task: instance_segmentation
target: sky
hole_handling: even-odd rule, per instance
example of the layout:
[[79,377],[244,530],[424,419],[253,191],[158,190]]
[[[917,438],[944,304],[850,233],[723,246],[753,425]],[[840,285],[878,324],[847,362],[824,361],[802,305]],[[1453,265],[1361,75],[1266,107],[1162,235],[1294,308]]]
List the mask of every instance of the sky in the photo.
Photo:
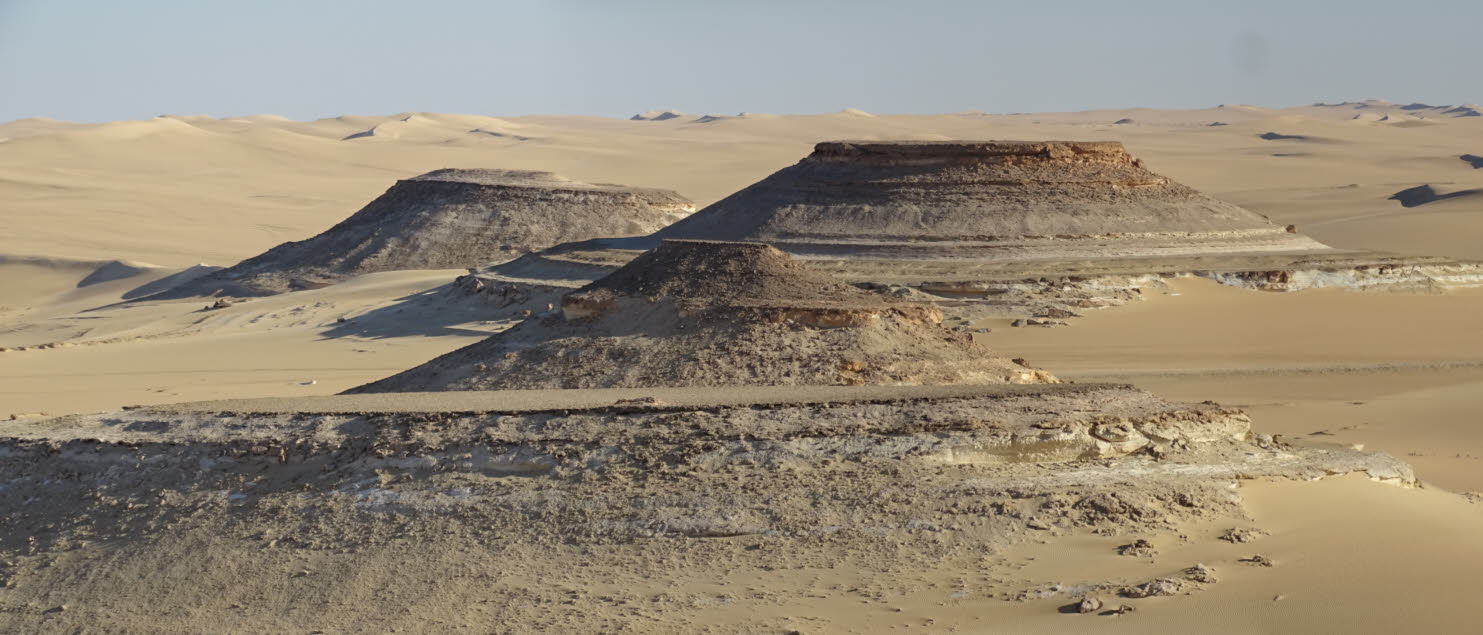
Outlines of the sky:
[[625,117],[639,111],[671,109],[700,114],[833,112],[849,106],[876,113],[1037,112],[1133,107],[1194,108],[1230,103],[1282,106],[1372,98],[1444,104],[1483,102],[1478,43],[1483,4],[1477,0],[1285,1],[1025,0],[1010,2],[959,0],[724,0],[325,1],[0,0],[0,121],[36,116],[87,122],[146,118],[162,114],[228,116],[268,113],[300,118],[421,111],[494,115],[571,114]]

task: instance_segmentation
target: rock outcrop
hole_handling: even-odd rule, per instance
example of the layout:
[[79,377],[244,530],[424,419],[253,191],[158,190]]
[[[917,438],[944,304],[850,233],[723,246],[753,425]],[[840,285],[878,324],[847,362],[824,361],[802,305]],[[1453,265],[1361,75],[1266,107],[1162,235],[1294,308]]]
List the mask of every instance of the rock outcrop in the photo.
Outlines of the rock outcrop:
[[562,243],[599,237],[641,235],[660,228],[693,211],[693,203],[673,191],[582,183],[547,172],[495,170],[443,169],[401,181],[352,216],[311,239],[281,244],[262,254],[154,297],[186,297],[206,295],[260,296],[328,285],[356,275],[392,270],[471,268]]
[[1017,258],[1153,256],[1157,255],[1322,250],[1326,247],[1306,237],[1289,233],[1260,215],[1220,201],[1154,173],[1116,142],[920,141],[881,142],[843,141],[820,143],[809,157],[656,233],[656,237],[767,242],[789,252],[819,255],[973,257]]
[[999,358],[968,335],[943,328],[940,309],[890,299],[835,280],[764,244],[667,241],[611,274],[565,296],[559,309],[535,316],[506,331],[402,373],[350,392],[679,386],[1036,383],[1056,381],[1052,375]]
[[[654,630],[654,616],[642,612],[629,624],[602,620],[602,610],[570,610],[573,589],[603,579],[637,587],[624,602],[647,606],[704,567],[769,581],[815,563],[848,563],[847,577],[889,580],[905,571],[976,571],[996,585],[977,591],[986,602],[1045,578],[1027,578],[1020,558],[996,557],[1033,542],[1040,549],[1072,548],[1087,535],[1140,535],[1211,551],[1210,538],[1183,527],[1246,517],[1237,482],[1259,478],[1299,479],[1360,472],[1374,478],[1415,483],[1411,470],[1391,457],[1336,447],[1252,443],[1244,414],[1214,405],[1167,403],[1129,385],[1064,384],[1037,386],[732,387],[724,390],[664,389],[300,397],[157,406],[7,425],[0,432],[0,509],[7,511],[0,576],[9,610],[0,612],[0,631],[202,631],[228,620],[242,630],[383,631],[389,621],[414,629],[474,603],[481,623],[533,625],[517,632]],[[1051,593],[1150,596],[1196,590],[1201,583],[1160,563],[1162,581],[1143,584],[1149,565],[1107,554],[1076,587],[1050,587]],[[1092,433],[1113,416],[1149,440],[1112,445]],[[334,602],[363,596],[368,585],[396,602]],[[470,576],[449,571],[491,572],[469,601]],[[781,630],[773,620],[744,630]],[[183,562],[203,573],[182,576]]]

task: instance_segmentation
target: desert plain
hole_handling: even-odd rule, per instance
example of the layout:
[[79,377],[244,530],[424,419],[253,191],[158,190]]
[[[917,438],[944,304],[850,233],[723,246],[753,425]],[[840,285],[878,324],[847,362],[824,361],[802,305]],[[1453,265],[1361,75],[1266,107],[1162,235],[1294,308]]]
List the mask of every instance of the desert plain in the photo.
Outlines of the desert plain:
[[[1379,102],[1091,113],[882,115],[849,109],[831,115],[679,114],[667,110],[629,119],[412,113],[299,122],[268,115],[215,118],[181,115],[103,125],[33,119],[0,124],[0,430],[5,431],[0,620],[7,631],[1465,632],[1476,618],[1473,578],[1483,564],[1483,113],[1476,107]],[[549,171],[581,192],[548,205],[616,205],[591,193],[638,187],[647,224],[594,228],[591,236],[647,234],[809,157],[816,143],[949,142],[976,139],[1119,141],[1138,167],[1268,219],[1277,242],[1305,238],[1353,254],[1441,265],[1451,274],[1402,284],[1243,284],[1252,278],[1108,264],[1131,283],[1105,298],[1094,292],[1071,315],[1021,316],[994,297],[1056,297],[1056,276],[1087,276],[1101,261],[1078,254],[1078,271],[1057,271],[1069,258],[1037,264],[1036,249],[1061,249],[1062,236],[1015,251],[1026,279],[995,269],[987,287],[923,285],[936,245],[893,245],[911,257],[873,257],[867,269],[818,251],[749,248],[735,285],[702,285],[728,251],[702,242],[580,247],[548,257],[468,237],[472,230],[421,232],[443,240],[420,247],[490,253],[488,259],[448,268],[392,268],[228,294],[215,270],[327,231],[390,189],[437,170]],[[631,317],[670,297],[688,324],[726,337],[674,339],[690,349],[666,351],[655,370],[613,352],[591,353],[578,309]],[[1064,430],[1068,446],[1097,448],[1095,455],[1016,449],[1025,430]],[[706,374],[706,359],[744,367],[736,352],[804,351],[762,362],[719,383]],[[532,209],[522,236],[569,241],[550,225],[572,216]],[[651,336],[662,320],[610,320],[606,337]],[[440,359],[399,394],[373,385]],[[808,381],[815,357],[849,381]],[[1114,437],[1098,429],[1116,416],[1143,432]],[[648,269],[638,251],[689,248]],[[1189,426],[1141,446],[1149,425]],[[759,274],[762,302],[732,295]],[[730,356],[687,360],[683,350],[725,351]]]

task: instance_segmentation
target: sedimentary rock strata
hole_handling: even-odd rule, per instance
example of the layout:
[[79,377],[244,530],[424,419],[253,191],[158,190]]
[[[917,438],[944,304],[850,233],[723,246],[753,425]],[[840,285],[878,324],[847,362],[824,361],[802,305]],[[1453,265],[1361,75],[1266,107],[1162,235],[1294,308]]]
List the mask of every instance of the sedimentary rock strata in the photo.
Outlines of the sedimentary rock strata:
[[794,253],[859,254],[991,255],[998,258],[1047,258],[1057,255],[1099,257],[1237,252],[1322,250],[1325,246],[1290,232],[1257,214],[1213,198],[1154,173],[1116,142],[918,141],[843,141],[819,143],[809,157],[657,233],[657,237],[761,241]]
[[255,296],[326,285],[357,275],[390,270],[467,268],[481,266],[561,243],[605,236],[626,236],[650,233],[693,211],[691,202],[673,191],[582,183],[547,172],[445,169],[400,181],[357,213],[313,238],[280,245],[258,256],[166,292],[155,298],[213,294]]
[[[1152,172],[1116,142],[825,142],[805,159],[648,237],[567,243],[476,273],[490,284],[575,288],[609,273],[661,239],[678,238],[760,241],[802,258],[808,266],[856,284],[919,289],[936,295],[938,289],[980,289],[995,293],[1012,286],[1045,285],[1080,296],[1162,278],[1196,275],[1227,283],[1284,291],[1320,286],[1408,288],[1483,284],[1483,268],[1476,263],[1331,249],[1258,214],[1215,199]],[[949,297],[982,294],[947,291]]]
[[[1083,532],[1169,536],[1185,523],[1242,516],[1236,480],[1264,476],[1306,478],[1353,472],[1408,482],[1410,470],[1387,457],[1345,450],[1251,443],[1242,414],[1210,404],[1169,404],[1125,385],[663,389],[399,395],[189,404],[12,424],[0,438],[1,571],[6,607],[0,625],[63,624],[112,630],[206,610],[227,612],[246,630],[283,630],[289,620],[331,630],[360,630],[399,616],[370,601],[353,613],[321,614],[324,595],[395,596],[394,611],[472,590],[481,601],[457,595],[450,610],[477,606],[481,619],[523,632],[615,630],[638,616],[612,621],[597,612],[559,610],[575,569],[596,579],[633,584],[676,579],[696,561],[743,573],[843,566],[874,579],[897,579],[910,570],[969,571],[985,577],[979,597],[1014,597],[1025,573],[1004,559],[986,557],[1012,545]],[[1129,430],[1128,441],[1108,443],[1095,431],[1115,419]],[[1147,578],[1094,581],[1090,590],[1109,594]],[[649,605],[656,590],[620,596],[626,604]]]
[[1050,374],[998,357],[967,334],[944,329],[940,309],[901,301],[865,291],[812,270],[772,247],[753,243],[667,241],[613,273],[563,297],[559,310],[535,316],[504,332],[387,379],[357,388],[355,392],[724,385],[1018,383],[1055,381]]

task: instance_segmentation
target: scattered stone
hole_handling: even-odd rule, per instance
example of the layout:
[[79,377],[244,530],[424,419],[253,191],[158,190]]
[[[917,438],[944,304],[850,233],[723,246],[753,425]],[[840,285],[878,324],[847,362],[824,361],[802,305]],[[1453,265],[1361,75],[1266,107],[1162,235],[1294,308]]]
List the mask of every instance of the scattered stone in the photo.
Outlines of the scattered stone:
[[1159,578],[1140,584],[1122,589],[1120,594],[1125,597],[1136,599],[1159,596],[1170,596],[1178,594],[1185,590],[1187,583],[1183,580],[1172,578]]
[[1011,361],[1016,364],[1027,368],[1033,367],[1029,363],[1026,358],[1013,358]]
[[1275,566],[1271,560],[1260,554],[1256,554],[1248,558],[1243,558],[1238,561],[1254,566],[1267,567]]
[[1118,616],[1127,614],[1135,611],[1137,609],[1130,605],[1126,604],[1122,604],[1114,611],[1114,615]]
[[1094,426],[1090,432],[1092,436],[1110,443],[1122,443],[1142,436],[1130,422],[1124,421],[1101,423]]
[[1295,224],[1290,224],[1285,227],[1285,231],[1288,233],[1292,233],[1295,234],[1299,232]]
[[1242,544],[1252,542],[1267,535],[1267,532],[1254,528],[1232,528],[1225,531],[1219,538],[1222,540],[1233,543]]
[[1117,551],[1119,555],[1138,557],[1152,557],[1157,555],[1157,550],[1151,542],[1145,539],[1137,539],[1132,543],[1120,546]]
[[1214,583],[1218,581],[1214,574],[1213,569],[1201,563],[1197,564],[1184,570],[1184,573],[1187,579],[1201,583]]
[[1274,449],[1278,447],[1277,439],[1274,435],[1268,434],[1257,434],[1254,438],[1256,445],[1264,449]]
[[1010,323],[1012,327],[1023,327],[1027,325],[1027,320],[1023,319],[1017,319]]
[[1042,310],[1036,317],[1057,319],[1078,318],[1083,316],[1072,311],[1056,307],[1049,307]]
[[663,401],[651,396],[627,399],[620,399],[614,402],[614,406],[654,406],[665,405]]
[[1092,613],[1102,609],[1103,605],[1103,601],[1096,596],[1088,595],[1082,599],[1078,607],[1078,611],[1083,614]]

